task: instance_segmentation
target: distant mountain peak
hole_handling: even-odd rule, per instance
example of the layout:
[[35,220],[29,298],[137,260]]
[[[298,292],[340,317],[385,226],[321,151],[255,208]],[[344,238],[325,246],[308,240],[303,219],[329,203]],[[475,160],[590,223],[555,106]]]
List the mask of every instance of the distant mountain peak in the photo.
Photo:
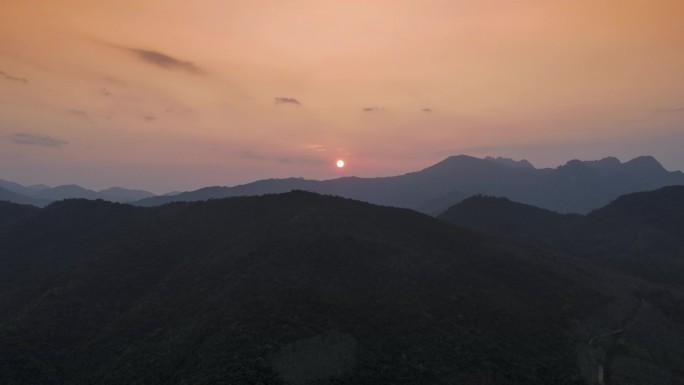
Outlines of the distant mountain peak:
[[639,156],[625,163],[624,166],[636,174],[651,174],[656,173],[658,174],[667,173],[667,170],[652,156]]
[[620,161],[618,158],[611,156],[609,156],[596,161],[597,162],[604,164],[618,165],[622,163]]
[[441,161],[427,168],[428,169],[445,166],[450,167],[456,165],[461,165],[474,164],[483,162],[483,159],[467,155],[454,155],[448,157]]
[[626,163],[637,162],[645,162],[652,163],[660,165],[660,163],[653,156],[649,155],[644,155],[636,157]]
[[468,161],[472,161],[481,160],[481,159],[476,157],[460,154],[462,155],[453,155],[446,158],[442,161],[435,164],[450,163]]
[[484,159],[466,155],[456,155],[454,156],[450,156],[443,160],[418,172],[419,174],[428,175],[432,177],[443,175],[451,174],[457,170],[469,170],[473,172],[486,170],[506,168],[505,166],[496,162],[492,162]]
[[485,160],[491,161],[513,167],[520,168],[535,168],[530,162],[525,159],[519,161],[509,158],[505,158],[500,156],[498,157],[486,156]]
[[587,164],[587,163],[578,159],[573,159],[568,161],[563,165],[560,166],[556,169],[561,170],[570,171],[587,170],[591,168]]
[[585,161],[582,162],[584,165],[604,175],[611,175],[619,173],[622,171],[622,167],[623,165],[620,160],[615,157],[606,157],[599,160]]
[[52,187],[44,184],[38,184],[36,185],[27,186],[27,188],[33,191],[36,191],[43,190],[51,188]]

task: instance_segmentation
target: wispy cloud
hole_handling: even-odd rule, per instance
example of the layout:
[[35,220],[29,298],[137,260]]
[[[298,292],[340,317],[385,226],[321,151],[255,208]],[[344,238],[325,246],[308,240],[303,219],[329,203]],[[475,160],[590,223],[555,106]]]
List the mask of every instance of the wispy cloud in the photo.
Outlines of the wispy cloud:
[[76,116],[82,118],[88,118],[88,114],[84,111],[76,109],[68,109],[65,111],[74,116]]
[[0,71],[0,78],[4,78],[5,80],[19,82],[24,83],[28,83],[28,79],[21,77],[14,76],[7,73],[1,70]]
[[157,66],[165,69],[181,71],[196,75],[206,75],[206,71],[201,68],[190,61],[182,60],[161,52],[153,50],[144,49],[121,46],[113,44],[103,43],[111,47],[128,52],[136,57],[143,62]]
[[275,97],[275,102],[273,103],[277,105],[280,104],[291,104],[298,105],[302,104],[295,98],[289,97]]
[[308,144],[303,146],[302,147],[302,148],[308,150],[318,152],[325,152],[329,150],[324,146],[319,144]]
[[249,150],[245,150],[236,154],[240,158],[254,161],[284,164],[303,165],[321,165],[330,162],[315,156],[303,156],[291,154],[274,154],[273,156],[269,156]]
[[380,111],[384,110],[383,108],[375,107],[365,107],[364,109],[363,107],[363,112],[371,113]]
[[684,112],[684,107],[673,107],[671,108],[660,108],[651,110],[654,112],[663,113],[675,113]]
[[330,162],[319,158],[307,157],[282,157],[277,159],[277,162],[283,164],[290,164],[313,165],[320,165],[325,164]]
[[249,150],[245,150],[245,151],[240,152],[239,156],[242,158],[254,160],[265,160],[268,158],[265,156],[254,152]]
[[423,108],[422,111],[423,112],[429,113],[433,111],[429,108]]
[[40,146],[47,147],[61,147],[69,143],[68,142],[48,136],[34,134],[28,133],[17,132],[6,138],[17,144],[26,145]]

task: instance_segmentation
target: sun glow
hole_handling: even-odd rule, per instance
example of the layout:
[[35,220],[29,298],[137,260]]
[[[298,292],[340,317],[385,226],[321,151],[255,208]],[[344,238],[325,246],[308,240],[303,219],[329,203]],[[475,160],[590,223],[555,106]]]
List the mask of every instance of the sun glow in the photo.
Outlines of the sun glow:
[[338,160],[336,163],[337,167],[339,168],[343,168],[345,166],[345,162],[342,160]]

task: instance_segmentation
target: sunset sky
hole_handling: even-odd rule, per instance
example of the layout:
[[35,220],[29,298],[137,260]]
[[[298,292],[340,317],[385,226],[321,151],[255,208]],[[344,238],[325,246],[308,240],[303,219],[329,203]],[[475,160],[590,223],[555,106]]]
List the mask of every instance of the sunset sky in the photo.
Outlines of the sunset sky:
[[[640,155],[653,155],[671,170],[684,168],[684,1],[676,0],[221,0],[0,0],[0,178],[26,184],[76,184],[95,189],[117,186],[146,189],[158,193],[217,185],[233,185],[263,178],[297,176],[327,180],[344,175],[371,176],[395,175],[424,168],[450,155],[501,156],[530,160],[536,167],[555,167],[572,158],[595,159],[613,155],[624,161]],[[346,168],[336,168],[336,159],[345,159]]]

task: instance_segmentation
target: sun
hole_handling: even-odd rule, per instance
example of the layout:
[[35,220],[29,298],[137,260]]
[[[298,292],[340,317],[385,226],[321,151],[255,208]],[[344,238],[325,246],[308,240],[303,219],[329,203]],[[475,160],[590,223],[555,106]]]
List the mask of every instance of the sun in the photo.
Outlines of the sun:
[[337,160],[336,164],[338,168],[343,168],[345,166],[345,162],[342,160]]

